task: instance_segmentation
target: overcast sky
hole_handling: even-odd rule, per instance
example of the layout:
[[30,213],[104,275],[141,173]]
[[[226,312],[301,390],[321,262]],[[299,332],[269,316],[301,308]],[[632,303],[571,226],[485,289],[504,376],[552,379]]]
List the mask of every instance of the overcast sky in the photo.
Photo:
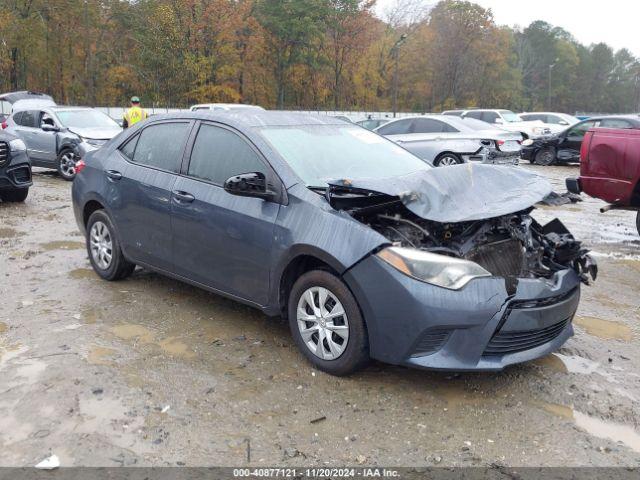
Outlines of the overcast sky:
[[[640,58],[640,38],[638,24],[640,20],[640,0],[473,0],[478,4],[493,11],[495,20],[499,24],[526,26],[535,20],[543,20],[568,31],[580,42],[587,45],[604,41],[615,49],[626,48]],[[390,5],[395,4],[396,0],[378,0],[377,11],[382,12]],[[435,0],[425,0],[425,4],[436,4]]]

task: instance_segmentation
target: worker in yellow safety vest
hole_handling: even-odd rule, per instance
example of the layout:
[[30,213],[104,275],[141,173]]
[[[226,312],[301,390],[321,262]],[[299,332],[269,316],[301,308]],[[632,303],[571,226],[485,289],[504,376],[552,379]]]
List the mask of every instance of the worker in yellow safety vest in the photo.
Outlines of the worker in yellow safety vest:
[[140,107],[140,98],[134,95],[131,99],[131,107],[127,110],[125,112],[123,116],[123,127],[127,128],[132,126],[140,121],[145,120],[148,116],[146,111]]

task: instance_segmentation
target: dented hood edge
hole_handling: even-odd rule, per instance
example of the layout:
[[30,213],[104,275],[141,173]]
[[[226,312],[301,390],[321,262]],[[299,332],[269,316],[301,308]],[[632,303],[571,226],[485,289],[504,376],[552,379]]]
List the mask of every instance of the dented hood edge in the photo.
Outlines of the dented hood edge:
[[443,223],[455,223],[493,218],[524,210],[536,204],[546,197],[552,190],[551,184],[543,177],[516,167],[467,163],[455,166],[427,169],[402,176],[379,179],[367,178],[330,180],[329,185],[361,189],[399,197],[405,206],[416,215],[427,220]]

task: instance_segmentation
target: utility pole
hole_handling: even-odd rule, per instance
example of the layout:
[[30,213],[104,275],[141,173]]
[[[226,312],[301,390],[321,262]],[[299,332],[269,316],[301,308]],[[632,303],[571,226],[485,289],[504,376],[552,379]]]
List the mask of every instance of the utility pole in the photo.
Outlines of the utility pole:
[[547,110],[550,111],[551,109],[551,80],[552,70],[555,65],[555,63],[549,65],[548,76],[548,89],[547,106]]
[[402,34],[400,38],[396,42],[392,48],[390,52],[394,61],[394,68],[393,81],[392,90],[393,88],[392,97],[392,102],[393,118],[395,118],[397,114],[398,85],[399,55],[399,48],[406,40],[408,34]]

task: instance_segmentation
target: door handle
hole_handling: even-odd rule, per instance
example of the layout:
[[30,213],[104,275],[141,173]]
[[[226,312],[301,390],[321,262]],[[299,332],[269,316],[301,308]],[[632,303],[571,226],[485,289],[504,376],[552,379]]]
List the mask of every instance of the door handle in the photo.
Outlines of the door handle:
[[189,193],[182,191],[174,191],[172,192],[174,197],[178,203],[190,203],[194,201],[195,197]]
[[107,170],[105,173],[110,180],[116,181],[121,179],[122,178],[122,174],[120,172],[113,170]]

